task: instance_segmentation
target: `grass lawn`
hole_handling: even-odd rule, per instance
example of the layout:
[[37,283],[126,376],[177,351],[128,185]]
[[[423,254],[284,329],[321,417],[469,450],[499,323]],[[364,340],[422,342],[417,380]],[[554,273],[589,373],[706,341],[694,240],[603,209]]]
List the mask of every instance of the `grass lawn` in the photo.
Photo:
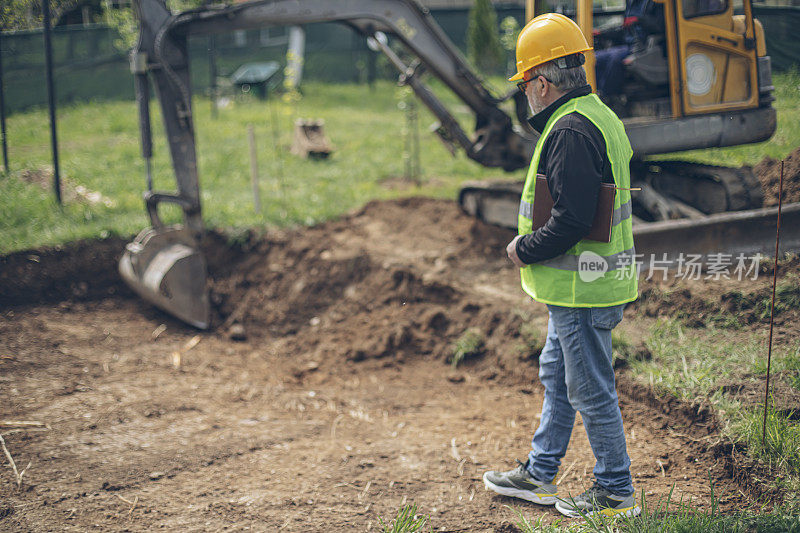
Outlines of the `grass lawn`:
[[[523,178],[523,170],[508,174],[499,169],[485,169],[459,152],[454,158],[427,128],[435,119],[418,103],[422,174],[419,186],[403,181],[406,116],[397,104],[409,98],[409,89],[399,88],[391,81],[379,81],[373,89],[360,85],[305,84],[303,97],[295,102],[273,99],[266,102],[239,97],[212,119],[209,100],[197,97],[194,103],[199,171],[205,223],[212,227],[255,227],[312,224],[358,207],[371,199],[418,195],[455,198],[460,183],[467,179]],[[80,187],[102,194],[106,202],[93,202],[73,196],[59,209],[51,191],[29,181],[50,182],[51,162],[47,112],[43,109],[13,115],[7,120],[11,175],[0,176],[0,253],[112,234],[131,235],[148,225],[141,196],[144,186],[144,165],[139,153],[136,107],[133,102],[97,102],[61,107],[58,116],[61,175],[70,190]],[[780,159],[800,144],[800,124],[795,118],[800,100],[800,75],[795,72],[775,75],[779,129],[771,140],[751,146],[683,153],[682,158],[726,165],[755,164],[767,155]],[[327,161],[304,160],[289,153],[296,118],[324,118],[327,133],[336,150]],[[156,102],[152,103],[155,155],[153,164],[155,189],[173,190],[174,182]],[[254,213],[250,179],[246,125],[255,127],[261,182],[262,213]],[[450,93],[434,83],[434,87],[468,130],[474,117]],[[494,78],[489,82],[498,92],[511,86]],[[178,213],[166,206],[165,218],[177,221]]]
[[[398,105],[409,97],[407,91],[386,80],[374,86],[306,84],[302,99],[291,103],[278,98],[265,102],[250,98],[236,98],[213,119],[208,99],[196,98],[194,104],[199,172],[205,223],[212,227],[254,227],[311,224],[359,207],[371,199],[411,195],[454,197],[462,180],[509,177],[503,170],[483,168],[459,152],[454,158],[427,128],[434,120],[427,110],[419,108],[421,178],[419,186],[403,180],[406,115]],[[144,164],[140,155],[136,108],[134,102],[101,102],[61,108],[58,123],[62,179],[103,195],[113,202],[111,206],[72,200],[59,210],[50,190],[24,182],[34,173],[48,181],[51,169],[48,121],[45,109],[12,115],[8,122],[11,175],[0,179],[0,253],[110,234],[129,235],[148,225],[141,196],[145,187]],[[306,160],[290,154],[294,121],[299,117],[325,119],[325,130],[335,150],[328,160]],[[174,190],[174,180],[156,102],[152,103],[155,153],[153,164],[155,189]],[[246,125],[254,125],[258,153],[262,213],[254,212]],[[453,107],[466,128],[474,120],[465,108]],[[177,212],[165,214],[175,220]]]

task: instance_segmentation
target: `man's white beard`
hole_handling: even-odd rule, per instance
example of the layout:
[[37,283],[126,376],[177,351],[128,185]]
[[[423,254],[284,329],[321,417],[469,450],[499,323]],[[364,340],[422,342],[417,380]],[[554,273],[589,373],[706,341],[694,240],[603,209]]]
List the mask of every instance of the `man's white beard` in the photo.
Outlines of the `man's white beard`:
[[527,98],[528,102],[532,115],[535,115],[542,111],[545,108],[534,94]]

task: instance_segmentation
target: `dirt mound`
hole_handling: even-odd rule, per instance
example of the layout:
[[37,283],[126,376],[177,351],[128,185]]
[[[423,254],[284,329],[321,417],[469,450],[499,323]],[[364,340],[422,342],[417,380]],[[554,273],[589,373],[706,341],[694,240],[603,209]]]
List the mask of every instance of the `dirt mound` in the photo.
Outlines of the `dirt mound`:
[[[781,161],[766,157],[752,169],[761,183],[764,196],[764,206],[773,206],[778,204],[778,199],[781,165]],[[783,203],[800,202],[800,146],[786,157],[784,167],[783,199]]]
[[0,257],[0,308],[69,300],[90,300],[116,295],[132,295],[120,280],[116,265],[127,240],[115,237],[96,241],[82,241],[63,246],[14,253]]
[[[773,262],[762,262],[756,279],[742,279],[698,280],[671,278],[666,281],[655,278],[648,281],[643,277],[640,281],[640,297],[630,308],[643,311],[646,316],[676,318],[691,327],[704,327],[709,324],[718,327],[738,327],[763,328],[769,323],[771,304]],[[779,338],[795,335],[794,329],[800,318],[800,278],[797,274],[800,269],[800,256],[788,256],[779,261],[776,296],[775,321]]]
[[486,262],[486,252],[500,250],[510,238],[510,231],[490,227],[461,214],[452,202],[415,198],[386,202],[373,202],[348,217],[314,227],[270,234],[227,276],[217,276],[210,293],[222,335],[230,324],[242,325],[247,335],[255,338],[293,336],[291,348],[306,357],[301,366],[316,365],[321,361],[353,361],[387,358],[399,363],[409,356],[449,359],[453,343],[468,329],[477,330],[486,340],[484,357],[479,365],[495,368],[486,375],[498,375],[496,365],[505,366],[509,351],[498,349],[519,337],[520,317],[463,290],[449,272],[453,263]]
[[[518,343],[521,316],[461,290],[452,272],[459,264],[470,282],[477,272],[490,277],[497,268],[508,269],[502,249],[514,235],[507,230],[489,226],[463,214],[453,202],[420,198],[409,198],[386,202],[372,202],[348,216],[310,228],[272,231],[261,237],[246,233],[232,238],[216,231],[207,233],[202,248],[208,264],[214,325],[223,336],[234,323],[244,328],[244,338],[272,338],[295,336],[289,343],[308,362],[389,358],[400,363],[406,355],[449,359],[454,342],[468,329],[477,330],[486,340],[481,362],[468,363],[486,367],[485,376],[496,376],[519,359],[526,361],[536,360],[531,350],[503,351],[508,342]],[[116,238],[16,253],[0,258],[0,308],[10,308],[56,302],[96,301],[110,296],[128,298],[134,295],[118,276],[117,265],[128,239]],[[148,316],[161,316],[160,312],[138,299],[134,300]],[[182,328],[178,321],[162,317],[172,327]]]
[[[125,298],[133,296],[133,292],[125,285],[118,273],[118,262],[125,249],[125,245],[132,240],[132,236],[128,238],[115,237],[99,240],[74,242],[70,244],[12,253],[0,257],[0,308],[45,304],[49,302],[72,302],[97,300],[111,296]],[[203,243],[203,251],[212,277],[226,277],[251,249],[253,236],[246,233],[234,243],[224,234],[212,231],[207,233]]]

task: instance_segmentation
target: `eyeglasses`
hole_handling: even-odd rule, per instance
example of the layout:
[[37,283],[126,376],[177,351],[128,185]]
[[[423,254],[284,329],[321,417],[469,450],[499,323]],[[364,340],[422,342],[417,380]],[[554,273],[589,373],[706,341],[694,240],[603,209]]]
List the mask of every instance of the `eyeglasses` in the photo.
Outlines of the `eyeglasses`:
[[517,83],[518,90],[524,94],[526,91],[527,85],[531,82],[539,78],[543,78],[550,83],[554,85],[555,85],[553,82],[546,77],[542,75],[538,75],[530,79],[520,82]]

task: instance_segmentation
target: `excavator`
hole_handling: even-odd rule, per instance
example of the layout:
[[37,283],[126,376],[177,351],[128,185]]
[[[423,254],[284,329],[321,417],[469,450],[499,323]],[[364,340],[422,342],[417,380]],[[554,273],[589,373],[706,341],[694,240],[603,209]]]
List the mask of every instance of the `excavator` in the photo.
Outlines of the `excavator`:
[[[162,0],[133,0],[140,23],[139,39],[131,58],[139,112],[142,153],[146,162],[148,186],[143,198],[152,226],[143,230],[126,248],[119,265],[122,278],[143,298],[189,324],[204,330],[211,325],[206,264],[199,245],[203,236],[187,42],[190,36],[282,25],[340,22],[367,38],[370,46],[381,51],[399,72],[399,83],[410,87],[436,118],[435,132],[452,151],[460,149],[479,164],[511,171],[528,166],[538,135],[528,124],[528,107],[523,94],[514,90],[503,96],[492,95],[426,9],[415,0],[258,0],[228,5],[212,5],[172,14]],[[624,60],[626,87],[613,103],[623,120],[633,148],[632,186],[642,188],[632,200],[637,248],[675,253],[717,245],[725,251],[748,250],[774,227],[774,214],[761,209],[761,188],[749,169],[716,167],[675,161],[654,162],[651,156],[679,151],[739,145],[767,140],[776,130],[776,114],[772,103],[771,67],[761,24],[753,18],[751,0],[743,0],[744,14],[735,14],[732,0],[654,0],[663,5],[665,32],[653,36]],[[464,183],[458,199],[464,211],[492,224],[515,228],[522,183],[515,181]],[[155,192],[149,184],[152,146],[149,110],[150,81],[159,100],[177,184],[177,192]],[[425,76],[438,77],[475,115],[475,128],[465,128],[423,81]],[[577,21],[590,44],[593,40],[593,8],[590,0],[577,0]],[[182,224],[165,225],[158,215],[160,203],[177,204],[184,214]],[[589,81],[594,84],[594,56],[589,51],[586,64]]]

